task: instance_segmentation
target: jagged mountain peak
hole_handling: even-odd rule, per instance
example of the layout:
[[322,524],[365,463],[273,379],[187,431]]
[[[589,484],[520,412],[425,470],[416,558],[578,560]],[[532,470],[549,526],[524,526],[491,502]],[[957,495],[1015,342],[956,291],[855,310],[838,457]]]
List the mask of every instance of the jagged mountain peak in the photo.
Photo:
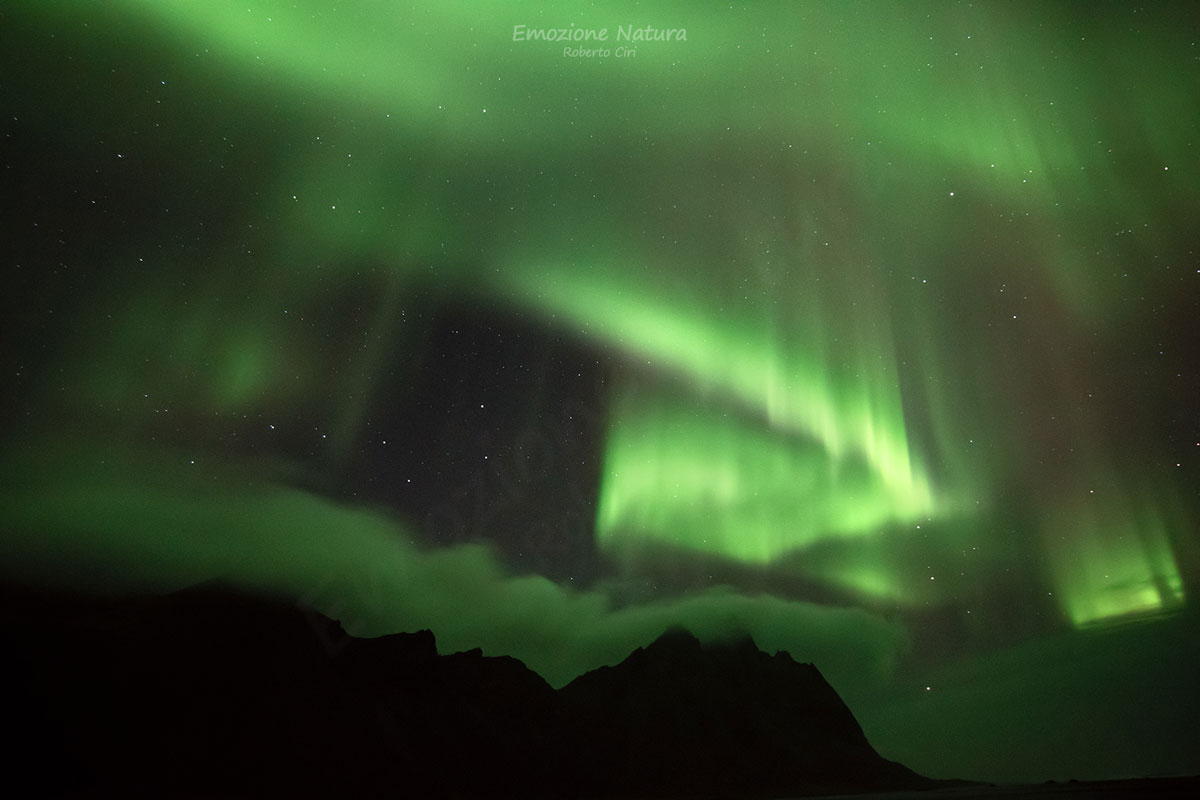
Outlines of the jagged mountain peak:
[[765,796],[928,786],[930,782],[880,757],[870,746],[850,711],[812,665],[761,652],[749,636],[706,644],[683,628],[672,628],[619,663],[585,674],[557,692],[516,658],[484,656],[477,650],[439,656],[432,631],[355,639],[325,615],[272,598],[211,584],[171,596],[91,605],[68,599],[4,632],[21,678],[12,690],[28,700],[13,728],[45,731],[74,749],[36,745],[27,763],[61,781],[59,789],[103,792],[133,786],[149,793],[212,792],[372,794],[383,786],[433,796],[519,793],[528,796]]

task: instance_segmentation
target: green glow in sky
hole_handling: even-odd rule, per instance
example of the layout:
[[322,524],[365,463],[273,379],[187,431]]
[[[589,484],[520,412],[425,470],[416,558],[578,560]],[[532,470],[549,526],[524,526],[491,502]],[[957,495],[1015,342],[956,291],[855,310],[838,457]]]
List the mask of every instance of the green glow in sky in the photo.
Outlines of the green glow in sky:
[[[566,325],[579,325],[605,342],[653,365],[680,373],[701,393],[722,392],[734,408],[741,407],[761,416],[764,426],[783,435],[802,435],[816,440],[834,460],[853,457],[863,459],[886,486],[909,497],[909,507],[931,507],[931,489],[909,455],[890,342],[875,320],[870,337],[860,344],[852,339],[848,345],[832,345],[834,323],[824,324],[828,313],[820,311],[820,299],[795,290],[771,299],[784,307],[718,308],[719,297],[704,305],[688,292],[668,299],[618,278],[600,283],[595,274],[621,275],[623,270],[581,267],[557,272],[533,271],[523,278],[531,301],[564,316]],[[787,316],[790,331],[771,317]]]
[[1153,504],[1124,501],[1118,498],[1078,502],[1069,512],[1061,511],[1046,527],[1043,534],[1055,585],[1063,611],[1076,627],[1093,626],[1138,615],[1177,609],[1185,602],[1183,585],[1164,518]]
[[[979,658],[1002,676],[1008,647],[1025,654],[1010,685],[967,679],[955,698],[991,691],[971,708],[1006,709],[1036,680],[1037,653],[1059,653],[1087,683],[1092,643],[1135,624],[1186,627],[1200,574],[1197,328],[1198,89],[1194,8],[1006,2],[721,3],[608,1],[533,9],[530,4],[351,0],[16,2],[0,13],[2,174],[21,204],[5,222],[13,280],[2,294],[5,435],[0,440],[0,553],[5,573],[56,582],[169,589],[217,575],[307,599],[366,635],[432,626],[443,645],[517,655],[559,684],[682,623],[712,638],[748,629],[763,647],[791,649],[872,707],[880,729],[900,751],[925,741],[911,720],[951,720],[956,702],[925,703],[923,677],[961,678]],[[636,59],[568,59],[553,44],[511,41],[513,25],[630,25],[686,26],[688,41],[641,45]],[[947,777],[973,761],[953,742],[912,756]],[[1144,731],[1142,751],[1169,749],[1165,735]],[[1165,659],[1185,651],[1148,633]],[[1110,766],[1080,750],[1093,775]]]
[[617,403],[608,432],[596,531],[603,546],[618,547],[644,536],[692,549],[762,565],[828,537],[862,536],[875,533],[883,526],[927,517],[931,509],[927,492],[908,493],[884,480],[864,457],[835,457],[818,441],[781,435],[704,407],[656,397]]

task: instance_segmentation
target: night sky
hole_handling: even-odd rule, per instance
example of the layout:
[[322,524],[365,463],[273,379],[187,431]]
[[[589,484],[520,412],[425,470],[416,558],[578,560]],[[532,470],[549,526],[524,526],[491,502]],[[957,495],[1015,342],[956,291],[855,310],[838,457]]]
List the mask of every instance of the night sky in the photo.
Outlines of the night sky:
[[[742,632],[821,668],[884,755],[932,776],[1021,781],[1200,773],[1200,536],[1200,28],[1193,3],[484,3],[383,0],[16,2],[0,6],[0,179],[3,221],[0,570],[6,579],[99,591],[170,590],[218,576],[299,599],[363,636],[432,628],[443,653],[470,648],[519,657],[557,687],[682,623],[710,642]],[[562,29],[608,40],[552,42]]]

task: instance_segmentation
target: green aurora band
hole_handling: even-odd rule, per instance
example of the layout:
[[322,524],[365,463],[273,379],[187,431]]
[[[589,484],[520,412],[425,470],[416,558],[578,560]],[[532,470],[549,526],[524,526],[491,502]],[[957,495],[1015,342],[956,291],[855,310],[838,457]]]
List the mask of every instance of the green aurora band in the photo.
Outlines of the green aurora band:
[[640,534],[667,538],[674,546],[698,549],[750,563],[767,564],[826,537],[868,535],[891,523],[921,519],[931,512],[927,493],[913,492],[908,484],[893,488],[865,458],[832,458],[824,447],[803,439],[796,441],[748,426],[740,426],[719,414],[655,401],[645,411],[618,410],[609,431],[596,529],[603,543],[616,546],[622,536]]
[[[840,692],[867,707],[863,725],[913,766],[944,774],[978,766],[956,741],[921,751],[914,724],[951,718],[956,706],[1013,720],[1010,738],[1028,721],[1012,710],[1022,695],[1056,696],[1030,676],[1050,652],[1060,685],[1121,637],[1148,642],[1159,624],[1179,656],[1198,575],[1194,366],[1196,210],[1200,205],[1196,142],[1196,33],[1152,8],[1145,23],[1111,7],[1093,13],[1051,4],[824,3],[726,4],[603,2],[564,12],[545,24],[686,26],[687,42],[649,44],[623,63],[564,58],[551,44],[511,41],[513,24],[540,25],[525,4],[442,2],[17,2],[0,14],[8,130],[41,159],[17,253],[22,281],[5,305],[15,329],[11,429],[0,444],[4,574],[56,583],[169,589],[220,576],[303,599],[365,635],[432,626],[441,645],[516,655],[558,685],[682,622],[709,640],[748,629],[760,644],[818,662]],[[324,488],[384,439],[405,446],[379,420],[441,415],[411,399],[430,372],[435,315],[458,304],[488,307],[607,368],[593,495],[598,577],[583,587],[523,573],[506,529],[451,546],[402,511]],[[1123,655],[1103,687],[1123,686],[1151,655]],[[1013,768],[977,777],[1072,777]],[[94,192],[107,179],[134,199]],[[952,687],[931,701],[926,682]]]

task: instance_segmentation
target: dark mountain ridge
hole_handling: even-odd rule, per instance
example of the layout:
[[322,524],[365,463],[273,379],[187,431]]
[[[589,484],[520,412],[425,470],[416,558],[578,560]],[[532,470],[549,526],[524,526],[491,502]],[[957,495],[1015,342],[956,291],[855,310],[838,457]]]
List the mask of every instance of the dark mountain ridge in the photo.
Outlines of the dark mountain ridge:
[[440,656],[430,630],[363,640],[346,635],[337,622],[285,602],[213,584],[159,597],[108,600],[8,591],[0,599],[0,655],[7,671],[8,727],[21,744],[6,754],[8,775],[43,790],[121,794],[388,795],[409,792],[423,796],[753,797],[928,788],[939,785],[877,755],[843,701],[813,665],[795,662],[787,653],[763,654],[750,639],[706,647],[687,631],[671,630],[617,665],[588,672],[557,692],[516,658],[483,656],[479,650]]
[[620,664],[586,673],[564,687],[559,693],[574,728],[581,733],[590,752],[605,752],[605,762],[593,777],[601,785],[605,775],[619,775],[629,786],[652,786],[667,792],[674,787],[702,788],[732,797],[752,785],[759,794],[778,795],[798,792],[835,793],[898,788],[926,788],[932,784],[901,765],[885,760],[871,747],[855,717],[813,664],[795,662],[786,651],[768,656],[748,637],[732,643],[704,646],[690,632],[674,628],[647,647],[637,649]]

